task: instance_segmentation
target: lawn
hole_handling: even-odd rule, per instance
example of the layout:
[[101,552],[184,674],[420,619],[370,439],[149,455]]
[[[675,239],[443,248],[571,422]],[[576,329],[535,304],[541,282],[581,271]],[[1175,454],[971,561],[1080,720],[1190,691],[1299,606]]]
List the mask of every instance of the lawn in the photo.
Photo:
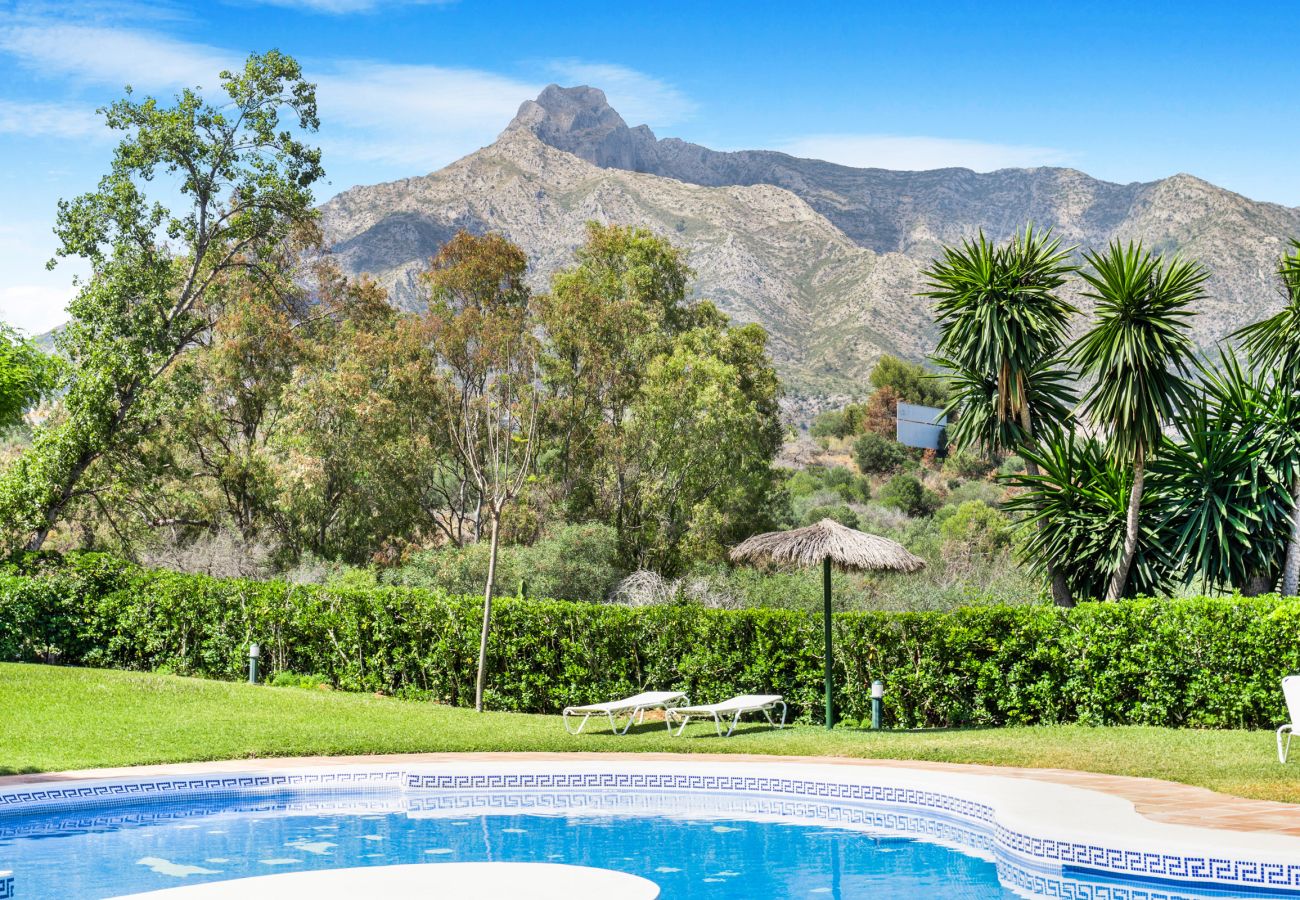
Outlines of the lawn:
[[756,726],[723,740],[713,735],[712,725],[691,726],[682,738],[669,738],[661,723],[647,724],[620,738],[601,729],[575,737],[564,733],[558,716],[488,713],[388,698],[315,690],[244,685],[162,675],[0,663],[0,774],[168,762],[284,756],[454,751],[632,751],[723,752],[903,759],[1069,769],[1159,778],[1197,785],[1244,797],[1300,802],[1300,763],[1278,765],[1271,732],[1180,730],[1159,728],[1058,726],[913,732],[795,727],[779,732]]

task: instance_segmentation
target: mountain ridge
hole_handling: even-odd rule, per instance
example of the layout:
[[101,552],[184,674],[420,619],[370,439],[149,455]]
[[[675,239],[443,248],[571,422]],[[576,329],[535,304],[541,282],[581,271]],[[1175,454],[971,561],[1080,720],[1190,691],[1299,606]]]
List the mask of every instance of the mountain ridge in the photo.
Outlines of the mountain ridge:
[[835,399],[859,392],[873,361],[884,351],[919,360],[932,347],[934,331],[927,304],[914,294],[921,286],[920,271],[944,244],[973,236],[979,228],[998,240],[1030,221],[1053,228],[1066,244],[1099,247],[1114,239],[1141,239],[1158,252],[1176,250],[1202,259],[1211,270],[1211,297],[1194,322],[1197,341],[1205,346],[1279,303],[1271,278],[1286,237],[1300,233],[1300,210],[1254,201],[1183,173],[1163,180],[1116,185],[1067,168],[903,171],[855,168],[768,151],[718,151],[627,125],[597,88],[551,86],[522,106],[494,143],[428,175],[346,190],[322,206],[322,225],[346,272],[378,277],[398,307],[420,308],[421,296],[414,276],[457,229],[501,231],[529,252],[533,286],[544,290],[550,273],[569,263],[588,219],[649,227],[686,249],[698,276],[695,288],[739,321],[758,321],[769,330],[777,366],[797,396]]

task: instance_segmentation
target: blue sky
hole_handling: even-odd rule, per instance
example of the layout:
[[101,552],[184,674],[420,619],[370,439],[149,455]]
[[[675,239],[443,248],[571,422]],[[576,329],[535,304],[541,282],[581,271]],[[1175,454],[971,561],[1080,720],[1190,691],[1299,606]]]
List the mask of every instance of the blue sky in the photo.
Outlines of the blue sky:
[[93,110],[119,95],[123,83],[164,98],[183,85],[216,83],[215,73],[253,51],[276,47],[297,56],[318,86],[328,184],[320,186],[321,200],[346,187],[429,172],[491,141],[522,103],[549,82],[601,86],[628,121],[721,149],[774,148],[851,164],[915,169],[954,165],[986,170],[1009,166],[1069,165],[1110,181],[1146,181],[1185,171],[1258,199],[1300,206],[1298,20],[1276,4],[1164,3],[949,3],[607,2],[400,2],[396,0],[210,0],[200,3],[93,0],[55,3],[0,0],[0,318],[36,333],[61,322],[75,264],[45,272],[56,200],[92,188],[113,149]]

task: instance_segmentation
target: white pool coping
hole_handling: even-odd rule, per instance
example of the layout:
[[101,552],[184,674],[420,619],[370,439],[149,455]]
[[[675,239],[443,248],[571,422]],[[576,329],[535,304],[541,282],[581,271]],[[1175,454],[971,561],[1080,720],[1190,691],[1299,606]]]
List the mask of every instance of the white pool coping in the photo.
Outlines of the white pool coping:
[[113,900],[283,900],[300,896],[317,900],[352,900],[381,897],[385,900],[428,900],[433,897],[470,898],[477,900],[658,900],[660,887],[645,878],[607,869],[550,863],[477,862],[471,863],[413,864],[321,870],[279,874],[205,883],[121,896]]
[[1274,833],[1242,832],[1157,822],[1140,815],[1131,801],[1111,794],[1062,784],[982,773],[745,759],[718,761],[586,757],[573,760],[496,759],[332,765],[258,764],[257,769],[241,771],[238,763],[203,773],[34,782],[0,788],[0,822],[23,812],[49,812],[181,797],[210,799],[245,794],[253,796],[286,792],[451,797],[487,792],[516,794],[522,807],[560,803],[569,794],[600,792],[624,798],[657,792],[710,792],[772,798],[781,815],[844,824],[868,821],[862,809],[875,808],[928,813],[986,830],[994,853],[1038,870],[1062,873],[1075,872],[1154,880],[1189,888],[1269,889],[1300,894],[1300,838]]

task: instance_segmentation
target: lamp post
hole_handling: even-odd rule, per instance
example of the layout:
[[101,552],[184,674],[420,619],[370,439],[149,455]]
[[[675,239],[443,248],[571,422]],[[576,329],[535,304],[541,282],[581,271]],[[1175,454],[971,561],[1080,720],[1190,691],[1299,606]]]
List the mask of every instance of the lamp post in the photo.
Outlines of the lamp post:
[[258,661],[260,654],[260,648],[258,643],[255,642],[250,644],[248,653],[249,665],[249,684],[257,684],[258,674]]
[[873,680],[871,688],[872,730],[880,730],[881,726],[884,686],[883,682],[879,680]]

